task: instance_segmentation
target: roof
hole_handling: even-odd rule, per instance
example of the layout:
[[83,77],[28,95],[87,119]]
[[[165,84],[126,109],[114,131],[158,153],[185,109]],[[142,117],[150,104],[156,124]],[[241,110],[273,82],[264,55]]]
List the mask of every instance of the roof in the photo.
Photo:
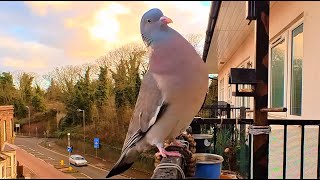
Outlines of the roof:
[[215,27],[216,22],[218,15],[221,4],[221,1],[212,1],[210,10],[208,23],[207,28],[205,42],[202,57],[202,59],[206,62],[207,57],[211,42],[211,41]]
[[14,151],[17,149],[17,146],[14,145],[9,143],[5,142],[1,150],[1,151],[5,152]]
[[6,155],[2,153],[0,153],[0,161],[6,160],[9,156]]
[[14,109],[13,105],[9,105],[5,106],[0,106],[0,111],[9,111],[7,110],[13,111]]
[[209,67],[209,73],[218,74],[220,70],[233,56],[241,46],[244,46],[244,42],[249,38],[247,37],[253,38],[253,32],[255,23],[250,23],[246,16],[247,10],[246,12],[247,5],[246,1],[213,1],[212,4],[207,27],[207,31],[203,54],[203,59]]

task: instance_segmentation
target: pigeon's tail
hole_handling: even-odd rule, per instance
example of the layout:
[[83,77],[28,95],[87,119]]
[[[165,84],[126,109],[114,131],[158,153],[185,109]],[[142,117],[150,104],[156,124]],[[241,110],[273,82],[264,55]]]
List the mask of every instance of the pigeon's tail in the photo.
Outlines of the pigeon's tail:
[[108,174],[106,177],[107,178],[120,174],[124,172],[130,168],[134,163],[134,162],[138,155],[138,151],[137,151],[133,148],[128,150],[124,152],[123,151],[119,159],[112,169]]

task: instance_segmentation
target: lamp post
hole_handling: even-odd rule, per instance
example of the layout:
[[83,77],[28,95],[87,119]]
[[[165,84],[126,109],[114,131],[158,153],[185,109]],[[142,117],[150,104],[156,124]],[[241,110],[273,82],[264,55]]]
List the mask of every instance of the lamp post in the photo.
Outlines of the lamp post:
[[77,109],[78,112],[81,112],[82,110],[83,114],[83,124],[84,132],[83,136],[84,140],[84,155],[85,153],[85,111],[80,109]]
[[58,122],[58,110],[55,108],[52,109],[55,111],[56,111],[56,121],[57,131],[59,127],[57,126],[59,125]]
[[[68,148],[70,148],[70,133],[66,134],[68,135]],[[68,157],[69,161],[69,167],[70,165],[70,151],[68,151],[69,153],[69,159]]]
[[29,137],[30,135],[30,110],[29,106],[26,106],[27,109],[28,107],[28,111],[29,123]]

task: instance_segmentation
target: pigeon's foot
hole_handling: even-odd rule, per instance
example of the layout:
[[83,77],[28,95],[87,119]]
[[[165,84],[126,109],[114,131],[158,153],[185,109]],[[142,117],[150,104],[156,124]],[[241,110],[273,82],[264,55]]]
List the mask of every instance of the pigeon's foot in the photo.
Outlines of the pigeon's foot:
[[160,148],[158,153],[155,155],[161,155],[163,157],[171,156],[172,157],[181,157],[182,155],[177,151],[167,151],[163,148]]
[[182,155],[177,151],[166,151],[163,147],[160,151],[161,156],[164,157],[170,156],[175,157],[181,157]]

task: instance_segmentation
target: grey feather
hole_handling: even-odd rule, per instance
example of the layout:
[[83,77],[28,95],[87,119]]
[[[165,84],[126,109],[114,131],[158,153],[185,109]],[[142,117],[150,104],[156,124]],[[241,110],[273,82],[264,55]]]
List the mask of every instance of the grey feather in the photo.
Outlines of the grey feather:
[[129,147],[131,147],[141,139],[151,126],[155,123],[158,118],[156,118],[161,109],[163,105],[167,106],[167,103],[164,103],[164,98],[158,86],[156,81],[150,72],[147,72],[144,77],[141,85],[139,95],[136,104],[134,113],[129,125],[126,139],[124,143],[122,151]]

